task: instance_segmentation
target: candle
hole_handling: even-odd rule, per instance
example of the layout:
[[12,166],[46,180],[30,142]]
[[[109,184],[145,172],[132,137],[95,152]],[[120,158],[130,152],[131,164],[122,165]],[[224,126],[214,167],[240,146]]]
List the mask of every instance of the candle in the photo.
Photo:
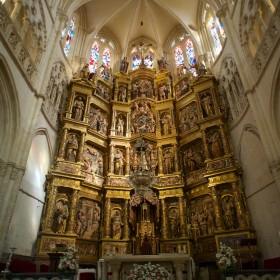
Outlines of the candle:
[[187,252],[186,245],[183,245],[183,253],[186,254]]

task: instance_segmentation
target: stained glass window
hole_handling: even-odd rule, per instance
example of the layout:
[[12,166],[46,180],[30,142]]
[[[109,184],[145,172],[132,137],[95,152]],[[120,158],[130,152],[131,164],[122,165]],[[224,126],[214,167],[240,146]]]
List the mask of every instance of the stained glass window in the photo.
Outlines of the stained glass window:
[[176,67],[183,66],[184,64],[184,59],[183,52],[181,48],[182,47],[176,47],[175,52],[174,50],[175,58]]
[[153,66],[153,57],[149,54],[147,55],[146,56],[144,60],[144,63],[147,67],[152,68]]
[[95,41],[92,46],[91,50],[89,66],[89,69],[91,73],[95,72],[97,68],[97,65],[99,56],[100,48],[97,42]]
[[213,39],[214,46],[216,54],[219,54],[222,49],[222,47],[217,30],[217,26],[215,21],[213,17],[210,17],[210,18],[208,22],[208,26],[210,30],[211,35]]
[[193,46],[193,42],[189,39],[187,40],[186,41],[186,45],[185,50],[186,48],[186,53],[188,60],[188,61],[190,68],[194,68],[196,61],[195,51]]
[[76,18],[77,17],[73,16],[70,22],[70,26],[67,34],[66,42],[64,48],[64,52],[66,56],[69,54],[70,50],[70,48],[73,36],[74,36],[74,32],[76,23]]
[[132,64],[132,68],[133,70],[137,68],[138,68],[141,63],[141,59],[139,55],[135,55],[133,58]]
[[111,57],[111,53],[109,49],[107,48],[105,48],[103,52],[102,59],[102,64],[108,67],[110,67]]

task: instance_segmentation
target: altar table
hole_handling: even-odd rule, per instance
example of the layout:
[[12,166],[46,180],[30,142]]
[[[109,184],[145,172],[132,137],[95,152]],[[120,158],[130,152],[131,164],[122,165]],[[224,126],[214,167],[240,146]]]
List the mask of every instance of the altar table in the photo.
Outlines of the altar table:
[[189,254],[167,253],[166,254],[152,255],[136,255],[128,254],[120,255],[106,256],[99,261],[100,272],[98,272],[98,279],[107,280],[108,266],[110,266],[112,273],[112,280],[122,280],[120,277],[120,273],[123,266],[126,264],[138,263],[136,264],[146,263],[150,262],[154,264],[168,263],[174,268],[176,275],[176,280],[183,280],[183,271],[186,270],[187,274],[188,280],[192,280],[192,260]]

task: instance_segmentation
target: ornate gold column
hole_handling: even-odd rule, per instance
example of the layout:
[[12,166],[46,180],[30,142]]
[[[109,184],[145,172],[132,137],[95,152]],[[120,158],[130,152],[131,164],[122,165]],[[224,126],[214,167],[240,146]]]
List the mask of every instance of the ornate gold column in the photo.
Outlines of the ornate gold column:
[[78,152],[78,161],[81,162],[82,162],[82,158],[84,147],[85,137],[86,133],[84,132],[83,131],[80,139],[80,140]]
[[225,153],[225,154],[229,154],[231,153],[228,141],[227,139],[224,125],[220,125],[219,127],[220,129],[222,141]]
[[201,130],[203,143],[205,154],[205,159],[210,159],[210,155],[207,143],[206,134],[205,130]]
[[68,130],[67,128],[64,128],[62,132],[62,133],[60,141],[60,147],[58,155],[59,153],[59,157],[64,158],[65,152],[66,142]]
[[162,148],[160,147],[158,147],[158,160],[159,170],[159,174],[163,174],[162,158]]
[[126,147],[126,162],[125,169],[126,167],[125,171],[125,175],[129,175],[130,171],[130,148],[128,147]]
[[57,187],[53,186],[50,186],[50,190],[48,195],[47,193],[47,199],[48,197],[47,204],[47,208],[45,217],[44,222],[42,226],[43,231],[52,232],[52,228],[53,216],[55,209],[56,198],[57,192]]
[[220,212],[220,208],[217,196],[217,192],[215,188],[216,187],[211,187],[211,192],[213,200],[214,207],[216,219],[217,230],[219,231],[222,230],[222,222]]
[[128,217],[128,206],[129,200],[126,199],[125,201],[124,216],[124,239],[129,239],[129,232]]
[[175,168],[175,172],[179,172],[179,166],[178,153],[177,144],[174,144],[173,147],[174,155],[174,159],[175,165],[174,163]]
[[161,198],[162,214],[162,239],[167,239],[167,227],[166,212],[166,206],[164,198],[162,200]]
[[111,200],[110,198],[106,198],[105,205],[105,222],[104,220],[105,228],[105,236],[103,237],[107,238],[110,238],[110,212]]
[[184,237],[186,237],[186,223],[185,225],[186,218],[184,208],[184,199],[182,195],[180,198],[179,196],[179,204],[180,220],[180,230],[182,234],[181,236]]
[[110,148],[110,162],[109,169],[109,173],[113,174],[114,172],[114,145],[111,145]]
[[72,196],[70,209],[69,214],[69,220],[67,225],[67,229],[66,233],[70,234],[74,233],[75,215],[77,213],[75,213],[77,205],[78,197],[78,190],[74,190]]
[[244,207],[243,202],[237,182],[233,182],[235,183],[232,183],[232,187],[234,196],[234,200],[237,214],[238,222],[240,227],[244,227],[248,226],[246,222],[246,214],[247,214]]

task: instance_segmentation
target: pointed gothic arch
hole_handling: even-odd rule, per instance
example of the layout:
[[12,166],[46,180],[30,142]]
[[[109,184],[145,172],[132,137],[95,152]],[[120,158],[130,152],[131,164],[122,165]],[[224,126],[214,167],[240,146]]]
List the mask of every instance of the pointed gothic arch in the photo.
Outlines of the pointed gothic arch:
[[10,153],[16,140],[17,135],[19,130],[20,122],[20,113],[18,96],[14,81],[13,76],[7,62],[1,54],[0,57],[0,117],[1,128],[0,133],[0,146],[6,149],[1,149],[0,158],[7,161]]

